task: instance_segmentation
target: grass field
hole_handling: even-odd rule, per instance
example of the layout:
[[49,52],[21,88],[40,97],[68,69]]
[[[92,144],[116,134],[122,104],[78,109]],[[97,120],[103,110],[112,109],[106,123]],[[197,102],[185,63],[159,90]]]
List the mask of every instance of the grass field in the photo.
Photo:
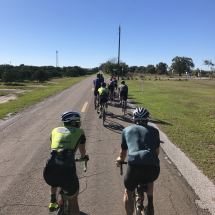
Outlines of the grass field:
[[129,98],[133,100],[138,106],[146,107],[149,111],[152,119],[167,135],[172,142],[180,148],[199,168],[204,174],[214,182],[215,182],[215,82],[199,80],[183,80],[179,81],[179,79],[173,80],[163,80],[161,81],[152,79],[150,80],[144,81],[144,92],[142,92],[143,80],[125,80],[129,88]]
[[[1,82],[0,89],[16,89],[30,91],[32,92],[15,93],[18,97],[19,98],[15,100],[11,100],[8,102],[0,104],[0,119],[7,116],[8,113],[12,114],[12,115],[38,102],[42,101],[46,98],[75,84],[88,77],[90,76],[85,76],[81,77],[73,77],[69,78],[53,79],[49,82],[42,83],[32,82],[28,82],[9,84],[5,85]],[[0,96],[8,94],[4,92],[0,94]]]

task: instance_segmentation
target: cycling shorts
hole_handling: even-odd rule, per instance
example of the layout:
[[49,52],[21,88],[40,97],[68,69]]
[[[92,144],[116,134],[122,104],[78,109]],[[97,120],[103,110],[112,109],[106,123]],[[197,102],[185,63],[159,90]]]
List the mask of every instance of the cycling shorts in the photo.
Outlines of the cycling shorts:
[[108,101],[108,97],[104,97],[100,96],[100,105]]
[[114,85],[109,85],[108,88],[111,93],[115,92],[114,91]]
[[126,91],[120,91],[120,96],[121,100],[123,97],[125,101],[127,100],[127,96],[128,92]]
[[95,88],[94,91],[94,96],[96,97],[98,94],[98,88]]
[[52,186],[53,187],[61,187],[63,190],[67,198],[72,198],[79,190],[79,181],[76,172],[76,168],[67,167],[55,166],[47,166],[44,168],[43,175],[44,179],[48,185]]
[[158,166],[140,165],[131,165],[127,164],[127,167],[124,178],[124,184],[126,189],[131,192],[135,190],[135,189],[138,185],[138,183],[142,183],[144,184],[148,183],[153,182],[157,179],[160,173],[160,167]]

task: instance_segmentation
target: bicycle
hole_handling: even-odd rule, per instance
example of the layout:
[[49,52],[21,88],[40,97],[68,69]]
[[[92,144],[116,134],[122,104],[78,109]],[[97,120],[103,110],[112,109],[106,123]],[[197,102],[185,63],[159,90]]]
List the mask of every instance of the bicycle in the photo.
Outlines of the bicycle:
[[99,97],[98,99],[97,97],[96,102],[97,113],[99,113]]
[[[68,203],[68,202],[65,195],[64,196],[64,191],[59,187],[56,197],[58,205],[58,207],[56,209],[56,215],[67,215],[68,213],[69,208]],[[80,162],[85,161],[84,169],[85,173],[87,169],[87,162],[89,159],[88,155],[86,155],[85,158],[77,158],[76,157],[75,162]]]
[[123,114],[125,115],[126,106],[125,103],[126,102],[123,96],[121,102],[122,102],[121,105]]
[[114,101],[113,93],[111,91],[109,94],[109,100],[112,105],[112,101]]
[[[134,215],[147,215],[146,207],[145,209],[144,207],[144,203],[143,205],[144,199],[144,194],[147,193],[148,189],[148,187],[147,183],[138,183],[138,187],[135,190],[133,195],[134,209]],[[123,170],[122,166],[123,164],[127,164],[127,162],[121,162],[116,164],[120,165],[120,174],[123,175]]]
[[101,115],[103,120],[103,126],[106,119],[105,107],[105,103],[102,103],[101,111]]

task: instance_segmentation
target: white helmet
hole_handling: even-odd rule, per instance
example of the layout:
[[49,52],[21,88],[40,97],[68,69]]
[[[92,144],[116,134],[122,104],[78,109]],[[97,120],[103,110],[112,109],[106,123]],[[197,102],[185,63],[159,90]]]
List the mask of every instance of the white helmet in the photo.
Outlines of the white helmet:
[[82,117],[81,116],[78,112],[74,111],[68,111],[64,113],[61,115],[61,121],[64,122],[69,122],[73,120],[78,120]]
[[147,109],[143,108],[136,108],[133,112],[133,119],[136,120],[145,120],[149,119],[149,113]]

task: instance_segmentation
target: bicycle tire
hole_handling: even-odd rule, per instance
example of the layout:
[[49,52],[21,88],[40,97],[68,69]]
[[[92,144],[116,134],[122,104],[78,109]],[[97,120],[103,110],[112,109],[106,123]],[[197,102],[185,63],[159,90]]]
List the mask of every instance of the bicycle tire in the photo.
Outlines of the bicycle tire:
[[59,207],[56,212],[56,215],[66,215],[69,213],[64,213],[64,203],[66,201],[65,196],[61,197],[63,198],[63,205],[61,206],[60,206],[61,192],[60,194],[61,190],[62,189],[58,188],[57,195],[56,194],[56,199],[58,203]]
[[123,98],[122,100],[122,111],[124,115],[125,113],[125,102]]
[[133,195],[134,209],[134,215],[145,215],[144,211],[142,209],[142,211],[138,209],[137,204],[138,194],[136,193],[136,189]]
[[96,101],[97,113],[99,113],[99,100],[97,99]]
[[103,124],[103,126],[106,118],[105,113],[105,107],[103,105],[102,112]]

